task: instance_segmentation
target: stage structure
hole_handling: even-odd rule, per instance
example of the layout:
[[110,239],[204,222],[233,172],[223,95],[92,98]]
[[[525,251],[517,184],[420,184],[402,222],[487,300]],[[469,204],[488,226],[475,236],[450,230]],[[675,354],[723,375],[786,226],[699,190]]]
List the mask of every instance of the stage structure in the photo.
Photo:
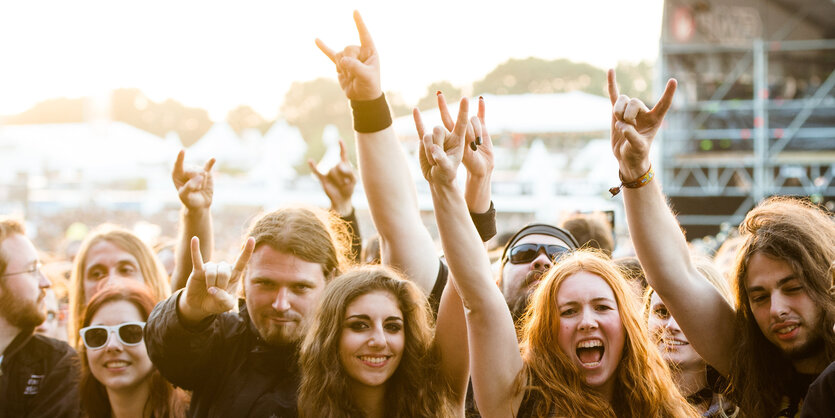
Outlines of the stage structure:
[[762,199],[775,194],[806,196],[817,202],[835,204],[835,79],[835,3],[831,0],[669,0],[665,2],[660,57],[659,92],[669,76],[680,81],[675,103],[668,115],[660,144],[661,159],[657,163],[664,188],[690,238],[716,233],[721,223],[739,224],[746,212]]

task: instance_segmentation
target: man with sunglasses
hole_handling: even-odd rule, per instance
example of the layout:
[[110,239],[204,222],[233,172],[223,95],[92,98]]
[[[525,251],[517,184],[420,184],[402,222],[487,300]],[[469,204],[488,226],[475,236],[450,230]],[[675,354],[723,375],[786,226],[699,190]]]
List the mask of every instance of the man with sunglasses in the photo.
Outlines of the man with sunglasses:
[[45,290],[50,287],[50,282],[42,273],[37,251],[31,241],[27,238],[22,223],[13,220],[0,219],[0,418],[11,417],[62,417],[79,415],[77,386],[78,364],[76,352],[65,342],[35,334],[34,329],[46,319]]
[[515,320],[520,318],[527,307],[528,298],[536,288],[542,276],[562,253],[577,249],[579,245],[573,236],[567,231],[561,228],[545,224],[529,224],[521,229],[508,241],[501,258],[501,266],[499,283],[503,294]]

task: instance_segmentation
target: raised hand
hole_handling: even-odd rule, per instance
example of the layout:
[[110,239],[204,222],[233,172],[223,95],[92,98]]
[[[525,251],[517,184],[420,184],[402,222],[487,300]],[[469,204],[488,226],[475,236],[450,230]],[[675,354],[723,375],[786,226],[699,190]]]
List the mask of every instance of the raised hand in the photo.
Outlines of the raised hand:
[[[464,142],[468,125],[468,100],[464,97],[460,102],[457,120],[451,132],[440,126],[436,126],[431,133],[423,133],[421,140],[419,154],[421,168],[425,178],[432,184],[451,184],[455,179],[458,166],[461,162],[464,152]],[[413,113],[418,132],[425,132],[419,110],[414,108]],[[481,128],[478,120],[474,119],[473,129],[476,136],[481,135]]]
[[339,138],[340,154],[341,160],[326,173],[320,172],[313,160],[307,160],[311,170],[321,183],[323,189],[330,200],[333,210],[343,217],[350,215],[352,208],[351,198],[357,182],[357,177],[354,169],[349,161],[345,144],[343,140]]
[[[467,128],[463,158],[463,163],[470,175],[479,178],[485,178],[491,175],[494,165],[493,145],[485,123],[485,103],[483,97],[479,97],[478,111],[477,116],[473,116],[470,120],[470,124]],[[437,97],[439,109],[442,121],[447,130],[451,131],[454,129],[455,123],[450,113],[443,93],[439,91]],[[475,135],[475,131],[474,127],[476,123],[480,124],[481,130],[480,135]],[[419,136],[423,138],[422,127],[418,127]]]
[[246,242],[233,267],[225,262],[216,263],[210,262],[204,263],[201,254],[198,237],[193,237],[191,241],[191,250],[193,269],[179,302],[180,313],[187,321],[198,322],[208,316],[229,311],[235,306],[236,300],[232,294],[254,250],[255,240],[250,237]]
[[656,105],[651,109],[638,99],[619,94],[614,72],[611,68],[608,72],[608,90],[610,99],[613,105],[612,124],[612,146],[613,152],[619,163],[622,176],[627,181],[633,181],[648,171],[650,165],[649,158],[649,152],[651,144],[662,124],[665,115],[671,106],[677,84],[676,79],[670,79],[667,84],[664,93]]
[[379,58],[371,36],[358,11],[354,11],[353,15],[360,38],[360,46],[349,45],[341,52],[336,52],[327,46],[324,42],[317,38],[315,41],[320,50],[336,65],[339,83],[348,99],[362,101],[376,99],[382,95]]
[[211,206],[213,194],[213,176],[211,172],[212,168],[215,163],[214,157],[207,161],[202,169],[184,168],[185,151],[181,150],[178,155],[172,173],[172,180],[178,192],[179,197],[183,205],[190,210],[202,209],[206,209]]

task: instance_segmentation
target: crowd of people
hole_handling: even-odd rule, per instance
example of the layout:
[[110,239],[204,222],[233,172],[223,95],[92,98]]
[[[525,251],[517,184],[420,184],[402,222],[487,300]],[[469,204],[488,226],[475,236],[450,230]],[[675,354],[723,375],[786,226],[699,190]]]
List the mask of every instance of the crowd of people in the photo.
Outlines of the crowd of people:
[[[612,144],[622,183],[611,192],[623,196],[635,259],[612,259],[612,231],[596,216],[577,216],[559,226],[535,223],[523,227],[507,238],[494,268],[486,244],[498,232],[491,190],[493,156],[484,100],[480,97],[472,118],[468,99],[461,99],[454,119],[441,92],[437,95],[443,126],[425,128],[419,110],[413,114],[420,141],[420,168],[430,188],[443,256],[420,218],[415,187],[380,82],[380,58],[361,16],[354,14],[361,43],[336,51],[317,39],[316,44],[331,61],[353,112],[360,176],[352,169],[343,143],[341,162],[327,173],[312,168],[333,205],[330,210],[304,206],[284,207],[258,217],[245,234],[235,262],[213,261],[213,159],[200,168],[186,168],[184,151],[178,157],[171,175],[183,206],[172,268],[167,271],[154,251],[133,233],[114,225],[102,225],[87,235],[74,258],[67,290],[70,305],[65,342],[54,329],[45,328],[51,284],[42,270],[39,254],[18,219],[0,219],[0,417],[466,417],[623,416],[646,417],[822,417],[835,415],[835,224],[832,214],[803,199],[770,197],[751,210],[739,227],[740,236],[714,260],[693,254],[649,164],[649,151],[676,93],[676,80],[670,80],[654,108],[619,93],[613,70],[608,73]],[[373,246],[362,244],[350,196],[361,180],[377,235]],[[463,163],[467,179],[455,179]]]

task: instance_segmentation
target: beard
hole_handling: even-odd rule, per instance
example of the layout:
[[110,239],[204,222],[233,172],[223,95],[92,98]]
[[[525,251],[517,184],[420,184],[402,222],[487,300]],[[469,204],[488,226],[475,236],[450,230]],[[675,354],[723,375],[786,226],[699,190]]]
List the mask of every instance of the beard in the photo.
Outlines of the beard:
[[21,300],[6,287],[4,283],[0,283],[0,289],[2,289],[2,294],[0,294],[0,315],[10,324],[20,329],[34,328],[43,323],[46,318],[46,308],[43,302],[44,298],[43,290],[36,301],[26,300]]
[[813,332],[809,337],[809,339],[799,346],[783,352],[786,357],[793,361],[803,360],[815,357],[825,350],[825,344],[823,336],[816,331],[822,328],[822,326],[814,328]]
[[545,270],[534,270],[527,273],[524,280],[516,290],[516,291],[506,295],[506,301],[514,321],[517,322],[521,319],[528,307],[531,296],[537,288],[530,285],[540,279],[545,272]]

